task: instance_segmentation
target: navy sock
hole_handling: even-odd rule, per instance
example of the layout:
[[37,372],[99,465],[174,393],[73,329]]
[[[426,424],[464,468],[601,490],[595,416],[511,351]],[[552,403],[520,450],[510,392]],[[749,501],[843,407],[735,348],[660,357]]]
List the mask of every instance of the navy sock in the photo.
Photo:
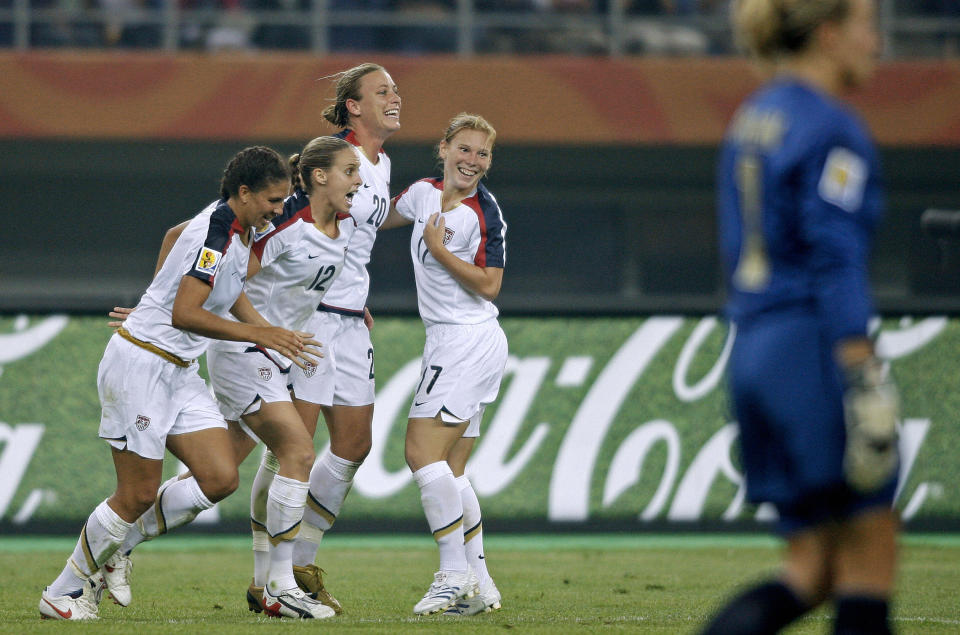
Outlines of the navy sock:
[[878,597],[846,595],[836,598],[836,613],[834,629],[834,635],[888,635],[892,633],[888,622],[889,604],[887,600]]
[[778,581],[767,581],[751,588],[731,600],[711,621],[702,632],[702,635],[772,635],[808,611],[811,607],[803,602],[784,584]]

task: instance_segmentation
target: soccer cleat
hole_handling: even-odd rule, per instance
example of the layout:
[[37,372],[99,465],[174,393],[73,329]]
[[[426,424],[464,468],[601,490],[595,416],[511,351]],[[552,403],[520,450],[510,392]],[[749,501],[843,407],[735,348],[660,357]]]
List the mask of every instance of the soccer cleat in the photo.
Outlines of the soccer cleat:
[[89,582],[81,589],[73,594],[55,597],[48,595],[45,588],[38,606],[42,619],[67,620],[75,621],[98,620],[97,612],[98,608],[95,603],[93,585]]
[[106,583],[101,572],[98,570],[95,574],[88,579],[88,581],[91,587],[92,600],[97,608],[101,604],[102,598],[104,593],[107,589]]
[[248,609],[253,612],[257,613],[261,613],[263,609],[262,601],[264,588],[256,586],[252,580],[246,592],[246,600],[248,604]]
[[262,604],[265,615],[272,617],[289,617],[305,619],[324,619],[337,615],[333,609],[310,597],[299,588],[286,589],[274,595],[270,592],[269,585],[263,589]]
[[473,597],[460,600],[444,611],[444,615],[453,616],[470,616],[486,612],[495,611],[501,609],[501,595],[491,577],[487,582],[481,585],[477,593]]
[[293,566],[293,571],[295,579],[299,587],[310,597],[333,609],[337,615],[342,614],[342,607],[339,601],[335,598],[325,589],[322,577],[323,570],[313,564],[303,566]]
[[129,557],[124,555],[118,550],[105,562],[100,571],[106,584],[109,595],[115,603],[121,606],[128,606],[132,600],[132,591],[130,585],[130,576],[133,566],[132,561]]
[[478,581],[471,567],[465,572],[439,571],[435,573],[433,582],[427,592],[414,608],[414,613],[420,615],[428,615],[442,611],[456,604],[458,600],[473,597],[478,589]]

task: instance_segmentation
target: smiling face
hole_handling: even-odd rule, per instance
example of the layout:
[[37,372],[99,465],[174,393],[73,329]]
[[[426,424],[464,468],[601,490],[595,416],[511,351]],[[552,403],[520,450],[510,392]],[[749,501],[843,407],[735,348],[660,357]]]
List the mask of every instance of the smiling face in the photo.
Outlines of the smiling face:
[[491,136],[485,131],[466,129],[462,129],[453,136],[449,142],[443,141],[439,144],[438,153],[443,163],[444,180],[446,185],[467,193],[475,189],[480,179],[490,168],[492,161],[492,145]]
[[359,99],[347,99],[347,109],[350,114],[351,126],[363,125],[371,132],[385,138],[400,128],[400,121],[401,99],[396,85],[391,77],[386,71],[378,70],[366,74],[359,81]]
[[312,204],[326,203],[333,213],[349,213],[354,196],[362,184],[360,176],[360,161],[355,150],[351,148],[345,148],[336,152],[330,168],[325,170],[318,168],[314,170],[313,178],[319,187],[314,187],[310,194]]
[[259,191],[254,191],[245,185],[241,185],[235,198],[237,205],[231,205],[239,223],[245,228],[254,227],[261,227],[281,213],[283,202],[289,191],[289,182],[285,179],[281,181],[273,181]]

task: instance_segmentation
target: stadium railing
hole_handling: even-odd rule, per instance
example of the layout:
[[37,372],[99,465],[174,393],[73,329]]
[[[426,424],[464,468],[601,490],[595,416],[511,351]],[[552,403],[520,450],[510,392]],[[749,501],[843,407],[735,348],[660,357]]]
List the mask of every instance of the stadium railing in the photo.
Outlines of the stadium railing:
[[[251,7],[215,8],[184,8],[170,1],[115,3],[112,8],[51,0],[0,0],[0,48],[19,50],[54,47],[99,47],[148,48],[168,50],[232,48],[308,50],[319,55],[346,50],[396,51],[414,53],[452,53],[462,56],[493,53],[572,53],[617,56],[636,54],[722,54],[734,51],[726,10],[690,15],[640,15],[629,12],[627,0],[611,0],[603,12],[573,13],[534,10],[510,11],[485,8],[498,5],[470,0],[456,0],[420,10],[342,9],[335,0],[254,0]],[[880,6],[885,57],[956,56],[960,48],[960,17],[919,14],[886,0]],[[260,8],[271,3],[281,8]]]

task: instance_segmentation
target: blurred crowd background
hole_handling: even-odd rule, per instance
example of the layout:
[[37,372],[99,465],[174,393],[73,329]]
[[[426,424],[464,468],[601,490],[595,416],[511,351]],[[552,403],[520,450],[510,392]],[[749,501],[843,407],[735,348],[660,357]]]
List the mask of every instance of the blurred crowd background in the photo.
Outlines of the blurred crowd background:
[[[464,56],[482,54],[665,55],[724,55],[734,51],[728,19],[730,0],[0,0],[0,48],[22,50],[38,48],[102,48],[212,51],[229,50],[283,50],[331,53],[385,52],[403,54],[455,53]],[[886,58],[926,57],[953,57],[960,54],[960,0],[880,0],[881,27],[885,37]]]

